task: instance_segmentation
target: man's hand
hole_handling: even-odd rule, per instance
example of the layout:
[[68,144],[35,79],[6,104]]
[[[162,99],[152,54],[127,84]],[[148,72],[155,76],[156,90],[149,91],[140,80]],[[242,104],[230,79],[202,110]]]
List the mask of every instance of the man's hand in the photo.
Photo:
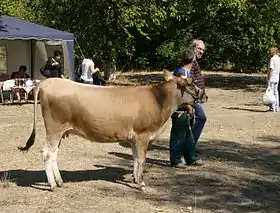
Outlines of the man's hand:
[[193,117],[195,112],[194,108],[190,105],[186,105],[186,109],[188,113],[191,117]]

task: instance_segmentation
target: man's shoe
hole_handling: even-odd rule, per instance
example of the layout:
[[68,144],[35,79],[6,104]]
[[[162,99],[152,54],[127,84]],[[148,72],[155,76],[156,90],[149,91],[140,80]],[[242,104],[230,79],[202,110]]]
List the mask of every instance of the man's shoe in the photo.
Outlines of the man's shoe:
[[188,163],[187,164],[187,165],[192,166],[203,166],[204,165],[202,161],[200,160],[196,160],[196,161]]
[[203,151],[201,149],[197,149],[196,147],[196,154],[203,154]]
[[172,167],[183,169],[186,168],[186,165],[182,163],[177,163],[179,164],[171,164]]

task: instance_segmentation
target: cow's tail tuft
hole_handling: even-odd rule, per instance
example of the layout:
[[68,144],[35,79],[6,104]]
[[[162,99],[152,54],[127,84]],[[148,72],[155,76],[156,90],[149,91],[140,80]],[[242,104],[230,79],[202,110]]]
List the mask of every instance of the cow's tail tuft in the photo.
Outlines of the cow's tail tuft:
[[17,148],[21,151],[28,151],[30,147],[34,145],[35,141],[36,131],[37,115],[37,110],[38,96],[40,89],[40,84],[36,86],[34,90],[34,113],[33,126],[33,130],[29,138],[24,147],[20,146]]

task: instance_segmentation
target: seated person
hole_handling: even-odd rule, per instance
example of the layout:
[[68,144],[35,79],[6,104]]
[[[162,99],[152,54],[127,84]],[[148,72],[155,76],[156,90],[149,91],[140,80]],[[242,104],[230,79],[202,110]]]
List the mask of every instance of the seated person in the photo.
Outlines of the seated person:
[[106,82],[103,77],[100,71],[95,72],[92,76],[93,80],[93,84],[96,85],[100,85],[105,86],[106,84]]
[[20,66],[18,71],[12,73],[10,78],[12,79],[21,78],[30,78],[30,76],[26,73],[27,67],[24,65],[22,65]]
[[44,77],[49,78],[55,77],[60,78],[65,78],[63,70],[61,68],[61,61],[60,63],[62,53],[61,52],[57,50],[56,52],[55,50],[53,57],[47,60],[46,63],[40,70],[41,73]]
[[[18,71],[12,73],[10,78],[12,79],[23,78],[30,78],[30,76],[26,73],[27,67],[24,65],[22,65],[20,66]],[[26,102],[27,100],[27,93],[21,89],[19,88],[15,88],[11,90],[16,94],[16,95],[19,102],[21,102],[20,95],[22,93],[24,93],[25,99]]]

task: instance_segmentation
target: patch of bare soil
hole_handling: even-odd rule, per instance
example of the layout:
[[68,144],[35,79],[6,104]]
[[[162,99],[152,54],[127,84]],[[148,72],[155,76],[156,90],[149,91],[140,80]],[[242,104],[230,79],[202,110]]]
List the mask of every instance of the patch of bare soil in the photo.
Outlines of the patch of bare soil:
[[[65,186],[52,193],[47,190],[46,178],[40,152],[45,136],[41,115],[39,117],[36,142],[29,152],[25,154],[19,152],[16,147],[25,143],[31,131],[32,125],[33,105],[0,105],[0,136],[0,213],[63,212],[72,213],[104,212],[102,213],[123,212],[150,212],[206,212],[279,212],[280,188],[280,148],[279,113],[266,112],[267,108],[262,105],[262,97],[264,90],[264,77],[260,75],[243,75],[205,72],[209,101],[205,105],[205,110],[208,117],[207,123],[199,144],[199,149],[203,152],[199,155],[205,162],[204,167],[189,167],[184,170],[169,167],[169,155],[168,144],[170,124],[162,135],[149,148],[145,170],[145,176],[148,192],[145,194],[131,187],[127,182],[131,181],[132,165],[131,149],[121,144],[103,144],[93,143],[78,137],[71,137],[63,141],[58,156],[58,162],[62,176],[65,181]],[[134,84],[153,84],[162,79],[159,73],[136,73],[122,75],[130,82]]]

